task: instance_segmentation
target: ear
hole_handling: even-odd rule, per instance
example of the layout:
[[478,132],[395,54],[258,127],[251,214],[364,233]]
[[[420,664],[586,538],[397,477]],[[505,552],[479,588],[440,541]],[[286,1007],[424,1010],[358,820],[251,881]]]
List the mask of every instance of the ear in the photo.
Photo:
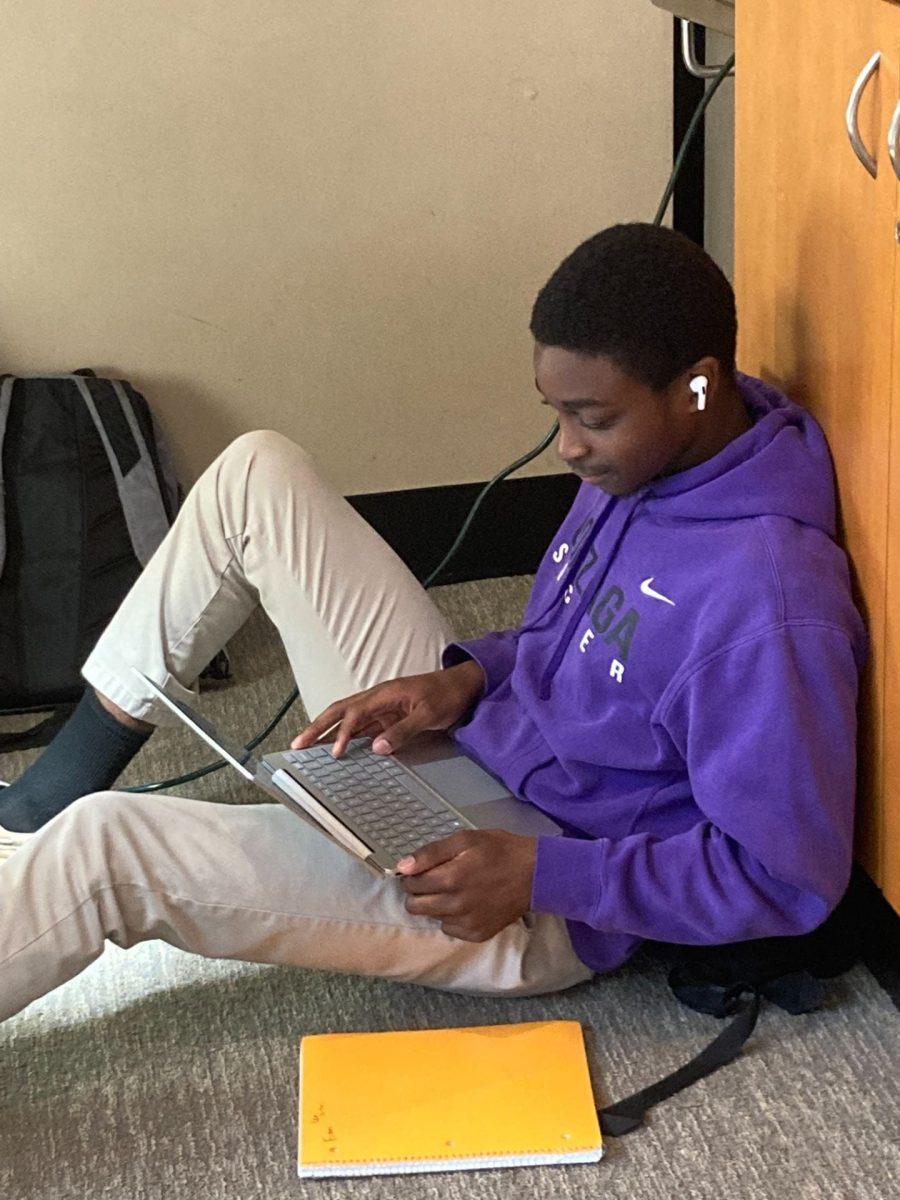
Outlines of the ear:
[[[723,376],[721,364],[714,356],[704,356],[679,375],[674,382],[675,393],[674,400],[680,412],[694,413],[708,409],[714,404],[716,395],[720,389]],[[700,377],[706,378],[705,389],[697,382]]]

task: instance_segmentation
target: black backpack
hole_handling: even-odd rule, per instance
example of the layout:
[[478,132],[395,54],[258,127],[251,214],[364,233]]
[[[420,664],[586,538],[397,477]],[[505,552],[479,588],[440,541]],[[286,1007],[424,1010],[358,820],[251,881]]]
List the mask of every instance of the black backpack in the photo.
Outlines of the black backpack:
[[[792,937],[775,937],[709,946],[698,946],[648,941],[641,948],[651,956],[669,964],[668,984],[678,1001],[695,1010],[722,1018],[730,1016],[734,1018],[707,1047],[685,1065],[655,1083],[599,1112],[602,1131],[609,1136],[622,1136],[641,1127],[649,1109],[737,1058],[755,1027],[761,1003],[766,999],[795,1015],[820,1009],[828,999],[823,981],[844,974],[862,957],[867,935],[865,925],[872,887],[860,866],[854,863],[846,892],[827,919],[812,932]],[[743,997],[749,993],[749,1003],[742,1005]]]
[[860,958],[857,892],[860,868],[854,866],[851,882],[844,896],[822,925],[804,935],[758,939],[715,946],[692,946],[655,943],[655,948],[673,964],[668,977],[669,985],[678,1000],[697,1011],[721,1017],[729,1014],[742,986],[748,991],[757,986],[762,996],[795,1016],[823,1007],[827,990],[821,981],[836,977],[850,969]]
[[[125,380],[97,378],[92,370],[55,375],[0,375],[0,712],[54,712],[29,731],[0,735],[0,752],[46,744],[68,716],[84,689],[81,667],[113,613],[165,535],[182,500],[167,450],[145,398]],[[227,678],[227,658],[220,654],[207,671]]]

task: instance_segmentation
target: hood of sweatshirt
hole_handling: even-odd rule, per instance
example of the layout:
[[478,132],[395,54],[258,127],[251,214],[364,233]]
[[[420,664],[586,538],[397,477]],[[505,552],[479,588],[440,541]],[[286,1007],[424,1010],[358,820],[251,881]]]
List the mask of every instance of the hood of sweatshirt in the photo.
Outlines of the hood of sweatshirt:
[[830,452],[821,429],[809,413],[763,381],[737,371],[738,387],[753,424],[710,460],[684,472],[649,483],[642,492],[650,505],[665,500],[668,514],[696,520],[724,520],[767,515],[786,517],[816,528],[833,537],[835,533],[835,499]]
[[656,479],[628,496],[615,498],[586,483],[580,489],[579,500],[586,503],[590,517],[570,561],[559,575],[560,585],[545,608],[526,622],[525,628],[536,627],[566,594],[569,579],[575,577],[605,526],[612,525],[615,531],[605,569],[595,579],[591,591],[583,593],[561,627],[555,652],[550,656],[540,684],[544,699],[574,631],[606,578],[636,513],[664,512],[667,520],[724,521],[763,516],[787,517],[834,537],[836,516],[831,457],[823,432],[810,414],[760,379],[736,372],[738,388],[753,424],[710,460],[677,475]]

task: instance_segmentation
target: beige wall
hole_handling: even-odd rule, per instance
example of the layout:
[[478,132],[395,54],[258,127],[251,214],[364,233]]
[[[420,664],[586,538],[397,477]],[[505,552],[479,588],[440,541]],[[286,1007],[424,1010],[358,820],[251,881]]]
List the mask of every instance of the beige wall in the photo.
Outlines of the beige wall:
[[[671,133],[671,18],[644,0],[518,0],[514,3],[336,0],[8,0],[3,6],[3,69],[0,73],[0,263],[2,363],[5,370],[60,370],[86,365],[129,377],[154,404],[188,483],[232,437],[252,427],[274,427],[302,441],[344,493],[486,479],[537,442],[549,426],[533,388],[527,327],[532,297],[562,256],[583,238],[616,220],[651,220],[669,171]],[[561,469],[549,452],[528,469],[537,474]]]

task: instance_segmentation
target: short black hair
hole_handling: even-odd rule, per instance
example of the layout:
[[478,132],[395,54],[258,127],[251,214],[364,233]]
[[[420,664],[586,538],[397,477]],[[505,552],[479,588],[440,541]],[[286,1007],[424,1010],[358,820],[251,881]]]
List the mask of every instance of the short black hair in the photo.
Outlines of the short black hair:
[[535,299],[529,329],[540,344],[609,357],[620,369],[660,392],[684,370],[706,354],[715,357],[727,373],[734,373],[737,326],[733,287],[708,253],[681,232],[649,223],[626,223],[607,228],[582,243],[562,261]]

